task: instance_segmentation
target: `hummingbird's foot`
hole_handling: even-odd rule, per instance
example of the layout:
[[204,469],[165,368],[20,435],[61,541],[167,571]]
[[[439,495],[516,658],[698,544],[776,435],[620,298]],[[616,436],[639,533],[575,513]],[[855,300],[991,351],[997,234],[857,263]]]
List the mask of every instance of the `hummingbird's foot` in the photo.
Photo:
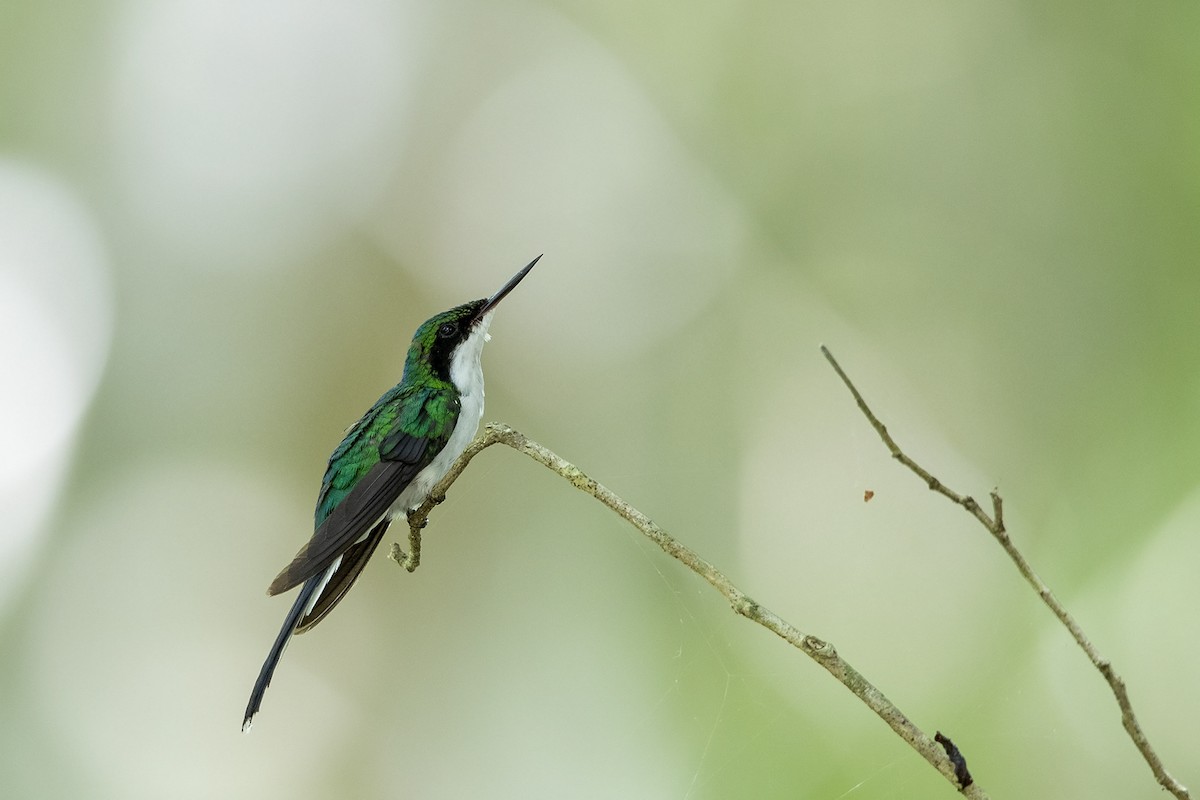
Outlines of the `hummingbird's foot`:
[[406,512],[407,519],[410,529],[422,529],[426,527],[428,523],[428,519],[427,516],[419,515],[415,509],[411,509]]
[[431,495],[429,499],[434,505],[438,505],[442,503],[447,499],[445,494],[440,495]]

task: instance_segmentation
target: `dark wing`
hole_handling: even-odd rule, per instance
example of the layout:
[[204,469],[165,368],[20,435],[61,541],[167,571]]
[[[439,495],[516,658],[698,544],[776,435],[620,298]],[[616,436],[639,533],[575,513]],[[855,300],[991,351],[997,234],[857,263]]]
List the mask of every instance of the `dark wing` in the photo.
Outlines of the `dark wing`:
[[[326,570],[353,546],[367,539],[405,489],[445,445],[457,422],[459,403],[457,392],[430,387],[414,391],[387,404],[388,395],[355,427],[339,449],[350,447],[368,448],[372,447],[369,431],[379,425],[385,411],[390,411],[390,431],[378,439],[377,461],[349,489],[323,519],[318,515],[320,522],[312,537],[270,585],[267,593],[274,595],[287,590]],[[334,472],[333,459],[322,490],[321,506],[330,500],[330,473]],[[355,550],[351,565],[370,555],[370,549]],[[376,453],[360,453],[359,463],[370,460]]]
[[385,519],[372,528],[367,538],[350,546],[342,556],[340,563],[321,592],[309,613],[303,616],[295,626],[295,634],[303,633],[317,624],[340,602],[356,580],[380,542],[389,525],[389,521]]
[[434,437],[416,436],[408,434],[401,430],[397,430],[384,437],[379,447],[379,455],[382,460],[427,465],[433,457],[444,445],[448,436]]
[[380,461],[371,468],[342,502],[333,510],[287,567],[283,569],[270,585],[268,594],[275,595],[288,590],[330,567],[337,558],[366,536],[373,526],[380,522],[390,507],[425,464],[390,461]]
[[[408,485],[445,445],[456,422],[458,407],[457,398],[426,397],[416,408],[420,410],[405,421],[427,435],[415,435],[398,428],[383,438],[379,445],[379,461],[370,468],[319,526],[310,540],[272,582],[268,590],[271,595],[279,594],[328,569],[338,557],[349,553],[350,549],[370,541],[376,526]],[[355,549],[352,558],[344,559],[334,576],[348,579],[341,593],[348,589],[383,534],[381,529],[372,545]],[[430,414],[425,407],[433,405],[437,413]],[[302,627],[309,627],[318,620],[314,619]]]

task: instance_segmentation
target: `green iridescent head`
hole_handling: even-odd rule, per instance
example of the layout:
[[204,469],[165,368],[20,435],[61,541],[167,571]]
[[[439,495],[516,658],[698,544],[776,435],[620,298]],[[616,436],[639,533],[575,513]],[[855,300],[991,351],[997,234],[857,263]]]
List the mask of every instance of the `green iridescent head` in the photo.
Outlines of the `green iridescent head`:
[[528,273],[542,256],[539,255],[515,275],[491,297],[469,302],[433,316],[421,325],[415,333],[407,355],[404,373],[407,378],[413,370],[427,370],[432,376],[444,381],[450,382],[455,353],[468,343],[477,356],[487,338],[487,330],[492,314],[499,303]]

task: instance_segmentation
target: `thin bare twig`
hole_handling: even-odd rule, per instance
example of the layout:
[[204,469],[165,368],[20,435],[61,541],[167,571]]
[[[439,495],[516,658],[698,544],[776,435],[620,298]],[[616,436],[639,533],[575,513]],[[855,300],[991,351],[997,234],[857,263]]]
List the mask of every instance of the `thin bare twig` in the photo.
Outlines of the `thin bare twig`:
[[1110,686],[1121,712],[1123,726],[1162,787],[1181,800],[1191,798],[1188,790],[1169,773],[1144,734],[1133,710],[1124,681],[1113,668],[1110,661],[1102,656],[1084,633],[1078,623],[1051,591],[1012,541],[1005,528],[1003,517],[1003,502],[997,490],[990,491],[993,513],[990,517],[972,497],[954,492],[900,449],[884,425],[871,410],[856,387],[827,348],[822,344],[821,351],[853,396],[859,408],[880,437],[892,456],[919,477],[929,488],[961,506],[979,521],[1000,544],[1025,579],[1065,627]]
[[492,444],[504,444],[526,455],[564,478],[576,488],[590,495],[631,524],[669,555],[677,559],[712,586],[728,600],[734,612],[761,625],[806,654],[829,672],[886,723],[964,796],[976,800],[986,800],[987,795],[977,783],[960,786],[958,776],[962,769],[951,760],[943,747],[909,720],[885,695],[839,655],[831,643],[802,632],[770,610],[751,599],[712,564],[676,540],[641,512],[629,505],[614,493],[548,449],[506,425],[491,423],[466,449],[447,474],[434,488],[429,499],[409,514],[410,551],[406,553],[395,543],[389,556],[411,571],[418,565],[421,533],[429,514],[472,459]]

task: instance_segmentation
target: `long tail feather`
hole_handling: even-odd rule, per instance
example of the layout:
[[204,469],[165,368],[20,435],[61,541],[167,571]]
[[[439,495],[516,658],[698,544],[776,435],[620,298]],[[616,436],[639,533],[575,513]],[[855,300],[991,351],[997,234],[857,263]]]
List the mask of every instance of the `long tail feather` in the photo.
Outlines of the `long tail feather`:
[[331,569],[310,578],[304,583],[299,595],[287,615],[280,631],[265,660],[252,690],[246,710],[242,729],[244,733],[250,730],[253,718],[260,709],[263,697],[281,657],[299,622],[311,609],[311,605],[316,595],[329,579],[331,572],[339,565],[335,564]]

